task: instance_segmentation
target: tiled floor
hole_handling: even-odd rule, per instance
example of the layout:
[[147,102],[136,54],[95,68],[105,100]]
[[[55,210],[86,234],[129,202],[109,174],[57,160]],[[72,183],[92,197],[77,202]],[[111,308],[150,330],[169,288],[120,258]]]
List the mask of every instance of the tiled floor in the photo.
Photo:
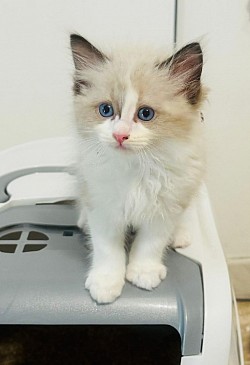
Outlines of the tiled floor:
[[238,308],[240,319],[241,329],[243,340],[244,355],[245,361],[245,365],[250,365],[250,301],[238,301]]

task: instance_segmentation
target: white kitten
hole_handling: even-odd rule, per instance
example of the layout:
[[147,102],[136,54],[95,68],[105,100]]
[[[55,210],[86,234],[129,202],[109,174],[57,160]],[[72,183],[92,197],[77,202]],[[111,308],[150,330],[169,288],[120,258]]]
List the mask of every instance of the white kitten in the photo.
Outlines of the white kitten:
[[[167,271],[162,261],[163,255],[170,238],[177,229],[178,222],[200,183],[204,171],[203,154],[203,142],[201,137],[200,108],[203,95],[200,79],[202,68],[202,52],[199,43],[191,43],[169,58],[147,49],[120,50],[110,54],[104,54],[80,36],[71,34],[71,44],[75,66],[74,98],[76,126],[79,152],[78,171],[82,212],[79,221],[80,228],[88,226],[93,247],[92,265],[85,284],[93,299],[100,303],[112,302],[120,295],[126,279],[139,287],[150,290],[156,287],[165,278]],[[136,231],[136,236],[130,251],[127,268],[124,240],[128,226],[133,226]]]

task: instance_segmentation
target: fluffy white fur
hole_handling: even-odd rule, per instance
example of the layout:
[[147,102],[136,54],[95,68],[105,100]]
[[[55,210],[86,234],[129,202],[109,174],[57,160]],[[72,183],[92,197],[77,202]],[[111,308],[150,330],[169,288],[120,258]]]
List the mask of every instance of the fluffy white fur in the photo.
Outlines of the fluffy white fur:
[[[158,286],[166,276],[167,270],[162,261],[165,250],[180,224],[182,216],[200,183],[204,170],[203,147],[200,118],[200,104],[203,97],[198,75],[192,77],[200,63],[194,58],[198,51],[191,48],[164,66],[158,66],[165,59],[158,55],[137,51],[130,54],[126,52],[107,56],[97,50],[81,37],[72,35],[71,43],[76,67],[75,86],[75,105],[77,140],[79,156],[77,169],[79,180],[81,211],[79,226],[89,230],[93,247],[92,264],[85,285],[94,300],[100,303],[109,303],[119,297],[126,279],[138,287],[150,290]],[[151,122],[138,121],[137,110],[145,105],[155,108],[155,117]],[[131,248],[127,265],[124,241],[128,226],[133,226],[136,232],[136,236]],[[110,118],[100,117],[97,105],[106,101],[114,106],[115,114]],[[119,146],[112,133],[125,134],[130,137]],[[188,234],[180,233],[175,245],[185,245],[189,239]],[[197,89],[188,89],[188,81],[193,86],[195,81]]]

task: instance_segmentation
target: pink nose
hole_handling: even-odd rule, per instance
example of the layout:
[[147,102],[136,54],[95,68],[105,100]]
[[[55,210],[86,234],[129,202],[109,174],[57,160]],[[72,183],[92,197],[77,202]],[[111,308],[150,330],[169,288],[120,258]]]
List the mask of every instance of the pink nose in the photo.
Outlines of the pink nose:
[[120,145],[122,145],[123,142],[129,138],[129,135],[127,134],[119,134],[113,133],[113,136]]

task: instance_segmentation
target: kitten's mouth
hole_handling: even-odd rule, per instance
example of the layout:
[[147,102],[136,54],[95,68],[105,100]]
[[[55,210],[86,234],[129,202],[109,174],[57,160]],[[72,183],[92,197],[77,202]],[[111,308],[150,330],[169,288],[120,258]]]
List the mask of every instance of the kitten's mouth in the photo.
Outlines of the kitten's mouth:
[[127,150],[128,148],[129,147],[122,145],[124,144],[118,144],[114,147],[117,149],[122,150]]
[[113,148],[118,151],[124,151],[123,153],[131,151],[131,146],[128,145],[130,144],[124,143],[115,143],[117,144],[112,144],[112,148]]

